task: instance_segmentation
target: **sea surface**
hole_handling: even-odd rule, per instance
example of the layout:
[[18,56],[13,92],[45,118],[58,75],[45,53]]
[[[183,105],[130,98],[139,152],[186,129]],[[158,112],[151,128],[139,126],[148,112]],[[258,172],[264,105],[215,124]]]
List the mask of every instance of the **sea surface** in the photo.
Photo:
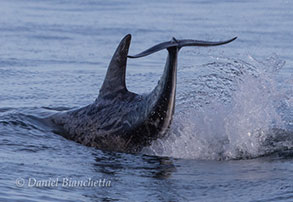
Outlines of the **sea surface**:
[[[0,0],[0,189],[0,201],[200,201],[293,201],[293,10],[293,0],[194,0],[133,1],[65,0]],[[238,36],[238,39],[227,45],[214,47],[185,47],[179,53],[176,109],[170,131],[164,139],[158,140],[138,154],[107,152],[81,145],[63,138],[42,122],[43,119],[58,112],[81,107],[92,103],[97,97],[110,60],[120,40],[128,33],[132,34],[130,54],[136,54],[156,44],[173,38],[218,41]],[[127,86],[129,90],[140,94],[150,92],[156,85],[162,73],[168,51],[162,51],[140,59],[128,59],[127,74]]]

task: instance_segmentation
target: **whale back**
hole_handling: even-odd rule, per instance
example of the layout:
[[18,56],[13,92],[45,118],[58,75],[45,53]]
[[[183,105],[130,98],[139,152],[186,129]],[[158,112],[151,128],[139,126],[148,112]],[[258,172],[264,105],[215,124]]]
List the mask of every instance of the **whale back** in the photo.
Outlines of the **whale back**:
[[[166,135],[172,120],[175,106],[177,71],[177,59],[180,48],[186,46],[212,46],[226,44],[236,39],[234,38],[228,41],[216,42],[211,42],[191,40],[177,40],[174,38],[170,41],[156,45],[134,56],[129,56],[128,53],[131,39],[131,35],[129,34],[122,39],[115,52],[111,60],[103,83],[98,96],[94,103],[81,108],[55,114],[51,118],[52,121],[58,128],[59,133],[65,137],[85,145],[94,147],[105,150],[128,152],[134,153],[141,151],[143,147],[150,145],[153,140],[164,137]],[[125,81],[127,58],[136,58],[146,56],[161,50],[168,49],[168,55],[165,67],[162,75],[157,85],[150,94],[141,95],[128,91],[126,85]]]

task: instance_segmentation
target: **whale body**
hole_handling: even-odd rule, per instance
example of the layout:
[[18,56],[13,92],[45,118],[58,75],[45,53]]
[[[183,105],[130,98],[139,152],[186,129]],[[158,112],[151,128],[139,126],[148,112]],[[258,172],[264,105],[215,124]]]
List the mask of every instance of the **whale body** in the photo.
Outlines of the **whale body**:
[[[87,146],[95,147],[102,150],[107,150],[132,153],[140,152],[143,147],[150,145],[153,140],[164,137],[168,130],[171,123],[175,107],[176,86],[177,72],[177,58],[180,48],[187,46],[212,46],[226,44],[236,39],[236,37],[230,40],[218,42],[211,42],[191,40],[177,40],[174,38],[170,41],[161,43],[138,54],[133,56],[128,56],[128,52],[132,35],[128,34],[122,39],[115,52],[108,67],[105,79],[100,89],[97,99],[90,105],[77,109],[57,113],[50,117],[51,122],[58,128],[58,133],[66,138],[77,142]],[[125,82],[127,58],[136,58],[145,56],[161,50],[168,49],[168,55],[163,73],[157,85],[149,94],[141,95],[128,91]]]

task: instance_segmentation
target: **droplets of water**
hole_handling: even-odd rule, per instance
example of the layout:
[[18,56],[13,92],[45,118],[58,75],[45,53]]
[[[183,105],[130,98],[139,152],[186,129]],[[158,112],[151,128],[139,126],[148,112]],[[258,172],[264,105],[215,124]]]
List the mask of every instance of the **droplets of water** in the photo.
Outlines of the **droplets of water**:
[[257,60],[250,56],[246,60],[226,58],[217,58],[215,62],[210,63],[200,66],[206,69],[205,72],[193,77],[197,79],[186,76],[184,81],[190,87],[183,87],[184,91],[178,92],[177,109],[169,135],[166,139],[155,141],[145,152],[153,154],[182,158],[203,159],[232,159],[253,158],[270,154],[281,151],[293,149],[293,133],[288,128],[292,122],[292,96],[293,94],[292,89],[288,89],[287,82],[292,82],[292,77],[285,83],[277,82],[280,77],[278,74],[284,65],[284,61],[280,59],[275,54],[264,60]]

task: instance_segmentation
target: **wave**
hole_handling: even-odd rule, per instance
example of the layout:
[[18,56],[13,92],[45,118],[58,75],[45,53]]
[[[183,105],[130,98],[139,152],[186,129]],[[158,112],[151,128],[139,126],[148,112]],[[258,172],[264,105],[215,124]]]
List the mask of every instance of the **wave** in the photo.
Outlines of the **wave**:
[[[222,160],[255,158],[274,155],[286,157],[293,157],[293,113],[293,103],[292,76],[284,80],[279,74],[285,63],[275,55],[265,60],[259,61],[250,57],[249,61],[240,59],[228,58],[218,58],[214,61],[197,67],[198,71],[194,72],[194,66],[187,66],[179,67],[177,103],[173,122],[167,138],[157,140],[149,147],[143,150],[144,154],[173,157],[177,158]],[[71,109],[62,107],[42,107],[40,108],[0,108],[0,133],[11,134],[25,138],[37,138],[51,136],[54,129],[44,122],[45,118],[57,112]]]

